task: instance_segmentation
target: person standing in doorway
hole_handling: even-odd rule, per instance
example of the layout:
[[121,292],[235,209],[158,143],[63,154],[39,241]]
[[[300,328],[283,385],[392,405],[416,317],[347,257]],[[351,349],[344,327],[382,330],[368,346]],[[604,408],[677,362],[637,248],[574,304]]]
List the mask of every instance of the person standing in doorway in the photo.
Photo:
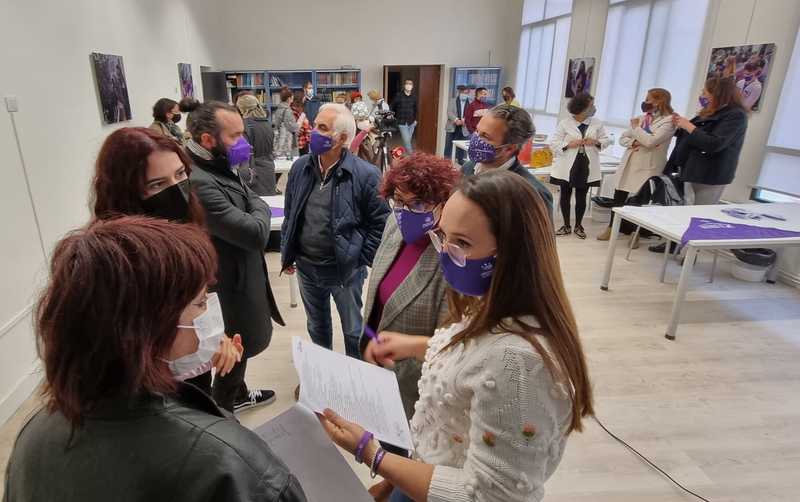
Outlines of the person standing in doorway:
[[474,100],[468,104],[465,116],[465,123],[468,130],[469,134],[475,134],[477,126],[483,116],[489,112],[489,106],[487,102],[487,89],[483,87],[478,87],[475,92],[475,100]]
[[[447,111],[447,121],[445,129],[446,133],[446,140],[444,154],[445,159],[451,157],[454,140],[463,140],[469,138],[469,132],[465,124],[465,119],[466,109],[469,103],[468,97],[469,93],[469,89],[464,85],[457,86],[458,95],[450,101]],[[464,165],[466,154],[465,150],[459,148],[456,154],[458,165]]]
[[406,79],[403,90],[395,95],[390,105],[391,108],[395,113],[398,122],[398,126],[403,140],[403,146],[407,155],[409,155],[413,152],[411,141],[417,124],[419,112],[419,106],[417,96],[411,93],[414,87],[412,79]]

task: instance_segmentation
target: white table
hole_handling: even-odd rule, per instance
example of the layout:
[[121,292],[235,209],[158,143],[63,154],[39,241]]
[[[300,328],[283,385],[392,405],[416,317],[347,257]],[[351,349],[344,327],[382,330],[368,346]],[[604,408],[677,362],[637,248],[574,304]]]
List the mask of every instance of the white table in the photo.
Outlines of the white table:
[[[621,221],[625,219],[664,237],[667,241],[661,273],[662,283],[670,254],[668,250],[671,242],[679,243],[692,218],[709,218],[720,221],[800,232],[800,204],[792,203],[775,203],[773,204],[750,204],[664,207],[658,206],[633,207],[629,206],[613,209],[617,214],[613,224],[601,290],[607,291],[617,243]],[[781,238],[762,238],[711,240],[690,240],[685,247],[686,253],[670,318],[665,337],[674,340],[684,300],[697,253],[701,249],[769,248],[777,251],[778,255],[768,277],[768,283],[774,283],[778,273],[783,247],[800,246],[800,237],[785,237]],[[764,218],[760,220],[743,220],[729,216],[720,210],[724,208],[744,208],[783,216],[787,218],[785,222]]]
[[[298,285],[297,273],[289,275],[290,287],[290,307],[295,308],[297,307],[298,301],[299,283]],[[265,201],[271,208],[284,208],[284,196],[262,196],[261,199]],[[280,231],[284,218],[283,216],[277,217],[273,216],[271,219],[270,231]]]
[[275,173],[289,173],[290,169],[294,162],[295,161],[288,161],[284,159],[273,160],[275,167]]

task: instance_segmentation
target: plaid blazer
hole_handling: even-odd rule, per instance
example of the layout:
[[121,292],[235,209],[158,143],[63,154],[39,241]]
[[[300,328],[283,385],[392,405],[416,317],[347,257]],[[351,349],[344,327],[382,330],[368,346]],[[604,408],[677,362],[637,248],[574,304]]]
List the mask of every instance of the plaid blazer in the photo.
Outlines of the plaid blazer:
[[[439,255],[431,243],[412,270],[386,302],[382,318],[376,332],[387,330],[406,334],[432,336],[435,329],[448,315],[448,303],[446,295],[446,282],[439,266]],[[374,259],[368,287],[364,313],[364,322],[370,318],[380,284],[389,271],[403,244],[402,236],[394,216],[390,215],[387,219],[381,242]],[[421,373],[422,362],[414,358],[399,361],[391,370],[396,372],[406,415],[410,420],[414,413],[414,405],[419,398],[418,383]],[[362,333],[361,346],[363,351],[370,339]]]

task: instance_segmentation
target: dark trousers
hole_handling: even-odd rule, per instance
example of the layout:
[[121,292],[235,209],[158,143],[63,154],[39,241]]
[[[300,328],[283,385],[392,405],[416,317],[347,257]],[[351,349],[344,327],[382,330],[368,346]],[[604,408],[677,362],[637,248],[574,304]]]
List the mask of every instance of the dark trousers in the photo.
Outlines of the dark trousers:
[[[624,206],[629,196],[629,192],[625,191],[617,190],[615,189],[613,200],[613,204],[612,207],[620,207]],[[613,225],[614,217],[614,212],[612,209],[609,223],[609,227]]]
[[212,397],[219,407],[233,413],[233,407],[235,402],[245,400],[248,396],[248,389],[245,380],[245,373],[247,365],[247,360],[242,358],[242,361],[235,364],[231,372],[222,377],[218,375],[215,377],[212,390]]
[[589,187],[581,188],[573,188],[566,185],[561,185],[560,192],[560,207],[564,221],[565,226],[570,226],[570,218],[571,200],[573,189],[575,192],[576,201],[575,206],[575,225],[578,226],[582,225],[582,220],[585,213],[587,202],[587,198]]

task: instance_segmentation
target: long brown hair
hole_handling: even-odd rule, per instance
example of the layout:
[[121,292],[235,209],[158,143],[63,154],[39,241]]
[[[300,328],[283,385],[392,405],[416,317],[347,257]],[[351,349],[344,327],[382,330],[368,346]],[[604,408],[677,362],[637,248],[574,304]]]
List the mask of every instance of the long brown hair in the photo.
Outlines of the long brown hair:
[[[96,170],[93,182],[93,213],[96,218],[106,219],[115,215],[134,215],[147,213],[142,204],[142,196],[146,190],[148,158],[151,153],[159,151],[176,153],[186,169],[187,176],[191,174],[192,163],[182,148],[173,139],[147,128],[133,127],[119,129],[108,136],[101,149],[96,162]],[[188,221],[204,227],[205,221],[205,213],[192,186],[189,198]]]
[[206,234],[197,225],[176,223],[140,216],[95,221],[86,228],[74,231],[56,245],[50,264],[50,281],[38,302],[35,321],[38,352],[44,363],[46,379],[43,390],[49,411],[62,413],[73,426],[80,426],[87,413],[101,400],[120,396],[132,402],[143,392],[168,392],[176,388],[176,381],[164,359],[175,341],[179,316],[205,286],[214,282],[217,264],[216,253]]
[[[519,175],[503,170],[493,170],[485,174],[463,178],[454,188],[483,210],[490,223],[490,229],[497,241],[497,261],[489,292],[484,297],[472,297],[459,294],[448,287],[449,317],[448,322],[453,323],[468,319],[469,323],[465,329],[454,336],[445,349],[489,333],[514,333],[528,340],[536,349],[546,364],[554,381],[563,384],[571,399],[573,412],[570,426],[567,432],[582,430],[581,418],[594,415],[591,384],[577,326],[563,282],[550,218],[541,197],[535,189]],[[537,320],[539,328],[523,321],[524,316],[532,316]],[[546,337],[550,351],[541,344],[536,335]]]
[[714,77],[706,80],[705,87],[710,95],[709,104],[701,111],[700,116],[706,118],[712,115],[727,106],[738,106],[743,108],[749,116],[750,111],[745,105],[744,98],[741,92],[732,79],[721,77]]
[[671,105],[671,96],[670,92],[665,89],[661,88],[654,88],[647,91],[659,104],[659,111],[661,116],[670,115],[675,112]]
[[291,106],[297,109],[301,114],[305,112],[304,93],[298,90],[293,92],[293,101]]

